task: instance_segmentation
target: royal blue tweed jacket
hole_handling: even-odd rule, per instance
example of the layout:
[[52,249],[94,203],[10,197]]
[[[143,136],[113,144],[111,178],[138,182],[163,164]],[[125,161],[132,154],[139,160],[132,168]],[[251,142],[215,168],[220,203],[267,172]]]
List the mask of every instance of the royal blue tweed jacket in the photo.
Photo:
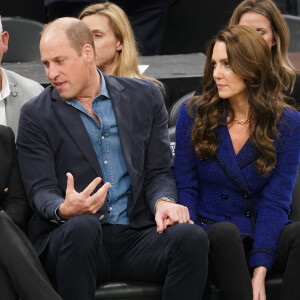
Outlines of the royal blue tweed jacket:
[[254,167],[258,154],[256,149],[249,139],[236,156],[234,151],[229,132],[226,126],[220,126],[215,129],[218,141],[217,153],[215,159],[200,160],[195,153],[191,141],[191,128],[194,120],[187,114],[185,103],[181,108],[176,127],[176,142],[174,168],[180,203],[189,207],[191,218],[197,225],[205,228],[216,222],[231,222],[238,226],[242,236],[250,235],[254,240],[253,249],[250,259],[250,267],[263,266],[270,269],[273,265],[276,254],[278,240],[284,225],[289,223],[289,214],[293,188],[295,183],[300,157],[300,113],[286,107],[278,124],[279,135],[275,142],[277,161],[276,167],[265,177],[259,174]]

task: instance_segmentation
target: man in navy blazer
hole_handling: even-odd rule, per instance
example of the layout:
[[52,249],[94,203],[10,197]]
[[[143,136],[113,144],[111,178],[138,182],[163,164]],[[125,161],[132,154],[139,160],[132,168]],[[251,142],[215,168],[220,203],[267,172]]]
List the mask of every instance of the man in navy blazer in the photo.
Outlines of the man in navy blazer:
[[21,111],[17,142],[22,179],[34,214],[29,226],[29,236],[52,282],[64,300],[94,299],[96,287],[105,280],[138,280],[164,282],[163,299],[182,299],[188,294],[188,299],[201,299],[207,272],[207,239],[203,229],[193,225],[186,207],[176,204],[177,194],[172,169],[167,126],[168,116],[160,90],[153,84],[145,80],[124,78],[104,75],[96,68],[92,33],[83,22],[73,18],[61,18],[47,25],[42,35],[40,45],[41,57],[45,67],[45,72],[51,83],[41,94],[24,105]]

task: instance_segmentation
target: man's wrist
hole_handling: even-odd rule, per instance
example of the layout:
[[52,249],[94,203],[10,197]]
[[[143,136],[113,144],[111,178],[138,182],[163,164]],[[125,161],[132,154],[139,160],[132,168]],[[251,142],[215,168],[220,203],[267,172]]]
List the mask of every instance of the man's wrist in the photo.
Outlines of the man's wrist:
[[163,197],[161,198],[156,201],[154,210],[156,213],[157,207],[157,206],[160,201],[169,202],[176,204],[176,201],[174,199],[167,197]]
[[64,223],[66,221],[64,220],[59,216],[59,211],[58,213],[59,207],[63,204],[61,204],[55,209],[54,214],[55,220],[60,224]]

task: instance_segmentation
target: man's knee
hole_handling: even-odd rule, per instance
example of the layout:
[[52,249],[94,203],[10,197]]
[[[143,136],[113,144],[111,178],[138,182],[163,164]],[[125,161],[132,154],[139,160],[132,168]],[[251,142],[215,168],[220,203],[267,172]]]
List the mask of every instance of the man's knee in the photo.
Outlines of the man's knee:
[[59,229],[61,230],[62,234],[57,237],[61,239],[61,241],[64,246],[68,245],[72,245],[74,247],[78,249],[82,249],[91,247],[92,245],[99,242],[101,238],[101,224],[97,218],[91,215],[86,214],[84,215],[76,216],[64,223]]
[[186,223],[182,223],[182,224],[173,225],[166,230],[170,232],[170,238],[175,240],[173,241],[177,243],[177,244],[181,244],[185,245],[185,248],[195,249],[197,248],[201,251],[208,251],[208,241],[207,236],[204,230],[199,226],[191,224]]

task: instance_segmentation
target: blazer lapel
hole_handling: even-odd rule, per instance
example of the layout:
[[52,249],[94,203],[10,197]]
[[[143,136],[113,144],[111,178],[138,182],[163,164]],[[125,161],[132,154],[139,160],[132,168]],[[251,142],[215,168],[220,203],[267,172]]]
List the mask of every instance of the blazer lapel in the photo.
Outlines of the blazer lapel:
[[254,157],[251,150],[251,153],[247,152],[251,149],[245,149],[249,147],[251,148],[250,144],[249,139],[241,150],[244,153],[243,158],[240,162],[238,158],[240,154],[236,155],[234,151],[230,135],[226,126],[220,126],[215,130],[218,139],[217,158],[219,164],[227,175],[243,190],[248,193],[250,193],[250,190],[246,183],[247,182],[244,176],[242,168],[244,167],[244,162],[248,164],[253,161]]
[[132,103],[125,92],[124,93],[125,88],[116,80],[110,76],[104,75],[106,82],[109,95],[112,102],[113,107],[116,119],[121,146],[124,157],[128,170],[131,179],[133,175],[131,171],[132,162],[131,159],[131,149],[132,145],[131,141],[132,131]]
[[58,92],[54,89],[52,93],[52,98],[55,99],[54,104],[55,109],[57,113],[69,134],[71,135],[74,141],[82,152],[88,161],[92,166],[96,172],[100,177],[103,177],[98,159],[86,130],[79,114],[76,109],[66,103],[60,96]]

